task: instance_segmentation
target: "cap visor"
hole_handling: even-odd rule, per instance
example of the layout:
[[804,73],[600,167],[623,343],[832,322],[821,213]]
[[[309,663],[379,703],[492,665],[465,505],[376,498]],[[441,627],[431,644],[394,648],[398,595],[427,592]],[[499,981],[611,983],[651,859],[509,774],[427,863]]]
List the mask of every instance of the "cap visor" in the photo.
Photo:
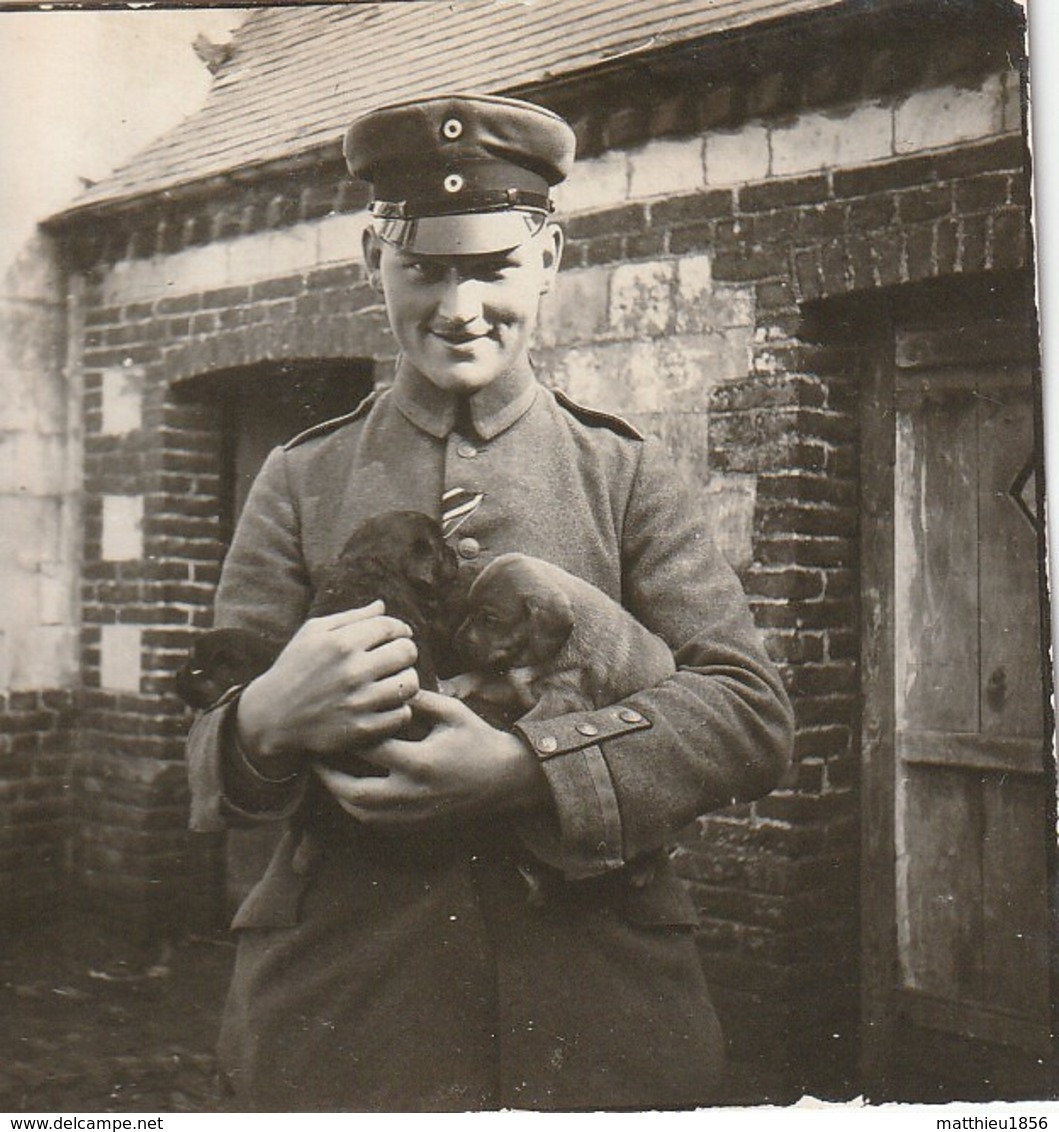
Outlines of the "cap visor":
[[512,249],[533,237],[543,228],[546,218],[542,213],[523,210],[509,210],[495,212],[458,214],[407,219],[374,217],[373,222],[377,233],[381,239],[403,250],[425,255],[482,254]]

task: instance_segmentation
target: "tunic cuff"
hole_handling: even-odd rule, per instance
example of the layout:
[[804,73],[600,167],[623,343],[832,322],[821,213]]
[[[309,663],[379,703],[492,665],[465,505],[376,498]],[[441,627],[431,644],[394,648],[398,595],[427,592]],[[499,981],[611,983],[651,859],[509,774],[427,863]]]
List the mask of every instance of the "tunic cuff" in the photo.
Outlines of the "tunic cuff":
[[517,823],[518,832],[529,849],[548,863],[560,868],[569,879],[584,879],[624,866],[622,822],[618,800],[611,775],[599,741],[651,727],[651,722],[638,711],[618,706],[591,712],[580,712],[546,721],[519,722],[513,727],[537,753],[554,800],[559,827],[529,817]]
[[222,788],[220,808],[222,814],[243,823],[258,823],[278,821],[288,818],[296,811],[304,796],[307,784],[307,774],[298,772],[280,779],[271,779],[261,774],[253,765],[239,742],[236,724],[238,698],[242,691],[240,687],[230,690],[218,703],[217,708],[225,707],[225,716],[220,725],[220,751]]

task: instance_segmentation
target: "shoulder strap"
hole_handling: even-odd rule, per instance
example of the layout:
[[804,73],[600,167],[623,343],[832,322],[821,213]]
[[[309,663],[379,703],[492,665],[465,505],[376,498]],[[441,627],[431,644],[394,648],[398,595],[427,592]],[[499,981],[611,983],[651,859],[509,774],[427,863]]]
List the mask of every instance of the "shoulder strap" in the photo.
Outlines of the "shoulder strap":
[[577,403],[561,390],[553,389],[552,391],[559,405],[581,422],[591,427],[605,427],[627,438],[643,441],[645,437],[634,426],[619,416],[595,409],[588,408]]
[[373,391],[360,402],[355,409],[346,414],[320,422],[302,431],[286,442],[282,447],[288,451],[316,437],[324,435],[336,430],[344,425],[355,421],[366,415],[377,399],[377,392]]

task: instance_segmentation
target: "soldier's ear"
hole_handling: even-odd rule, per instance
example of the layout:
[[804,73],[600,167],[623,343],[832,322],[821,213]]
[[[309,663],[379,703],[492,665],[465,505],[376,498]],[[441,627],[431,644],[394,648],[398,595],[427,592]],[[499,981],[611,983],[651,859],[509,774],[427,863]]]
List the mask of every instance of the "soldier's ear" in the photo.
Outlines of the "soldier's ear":
[[362,249],[369,282],[372,288],[378,292],[382,292],[381,275],[381,262],[383,246],[373,227],[369,224],[364,230],[362,236]]
[[545,294],[552,289],[558,272],[564,246],[564,235],[560,226],[553,222],[549,222],[540,237],[542,245],[542,264],[544,272],[540,293]]

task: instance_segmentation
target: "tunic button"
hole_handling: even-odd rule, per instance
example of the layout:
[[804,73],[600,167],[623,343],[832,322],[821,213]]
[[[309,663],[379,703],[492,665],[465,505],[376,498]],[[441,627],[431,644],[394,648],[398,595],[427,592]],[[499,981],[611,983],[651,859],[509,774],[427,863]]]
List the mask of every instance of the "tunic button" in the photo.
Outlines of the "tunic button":
[[591,737],[599,734],[599,728],[593,724],[588,722],[577,723],[575,728],[577,732],[584,736]]
[[558,749],[558,740],[552,736],[544,736],[537,740],[536,745],[539,752],[547,754],[555,753]]
[[643,722],[644,718],[642,714],[632,709],[621,709],[619,712],[619,718],[623,721],[629,723],[636,723]]
[[471,536],[460,539],[457,547],[459,555],[465,559],[475,559],[479,554],[481,549],[478,541]]
[[468,441],[463,440],[458,443],[456,450],[459,457],[467,459],[472,459],[478,455],[478,449],[474,444]]

